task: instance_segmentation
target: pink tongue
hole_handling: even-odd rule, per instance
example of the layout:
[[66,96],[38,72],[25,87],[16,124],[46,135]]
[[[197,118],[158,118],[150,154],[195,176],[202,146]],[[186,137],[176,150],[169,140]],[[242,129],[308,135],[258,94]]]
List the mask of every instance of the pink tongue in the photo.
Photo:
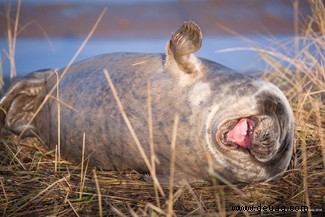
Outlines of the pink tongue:
[[227,140],[235,143],[240,146],[244,148],[247,148],[250,144],[251,137],[249,134],[248,126],[254,127],[255,126],[255,122],[253,120],[246,118],[242,118],[234,127],[234,128],[227,133]]

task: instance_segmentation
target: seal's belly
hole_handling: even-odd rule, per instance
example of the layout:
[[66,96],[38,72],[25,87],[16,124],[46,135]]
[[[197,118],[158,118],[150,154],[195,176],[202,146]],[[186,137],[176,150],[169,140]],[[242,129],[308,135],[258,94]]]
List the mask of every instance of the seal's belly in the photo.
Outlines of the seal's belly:
[[[129,131],[123,119],[104,74],[104,68],[109,71],[125,110],[135,130],[142,139],[147,139],[147,82],[158,73],[162,70],[162,55],[154,55],[117,54],[112,54],[97,58],[92,61],[82,62],[72,66],[64,76],[59,86],[59,91],[55,90],[50,98],[36,119],[36,124],[42,138],[54,148],[54,145],[58,143],[58,137],[60,136],[61,155],[67,159],[77,160],[82,158],[83,135],[85,135],[85,154],[91,156],[90,161],[95,165],[100,166],[106,169],[113,169],[117,164],[119,169],[124,169],[132,167],[139,168],[146,168],[143,161],[140,156]],[[46,91],[39,95],[41,100],[55,85],[56,79],[55,75],[48,84]],[[147,144],[146,140],[143,144]]]

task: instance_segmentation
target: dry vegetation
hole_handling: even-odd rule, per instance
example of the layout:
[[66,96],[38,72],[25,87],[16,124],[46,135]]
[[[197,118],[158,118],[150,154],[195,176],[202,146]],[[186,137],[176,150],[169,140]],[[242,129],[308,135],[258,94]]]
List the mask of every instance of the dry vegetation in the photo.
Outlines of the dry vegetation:
[[[216,180],[212,185],[200,184],[181,187],[174,187],[172,192],[167,187],[163,187],[163,193],[156,189],[154,185],[145,182],[142,175],[134,171],[104,171],[92,169],[87,166],[87,159],[80,165],[75,165],[65,161],[56,164],[55,152],[46,150],[38,140],[32,138],[19,140],[12,137],[1,139],[0,148],[0,213],[4,216],[130,216],[163,216],[167,215],[212,216],[250,216],[259,215],[261,213],[232,211],[232,205],[256,205],[288,206],[301,206],[306,205],[309,209],[324,208],[325,198],[325,131],[324,109],[325,75],[325,10],[322,1],[311,1],[313,16],[307,19],[304,31],[305,35],[296,38],[295,48],[292,52],[291,45],[282,45],[280,53],[279,49],[269,50],[260,50],[262,58],[269,63],[270,67],[263,76],[279,86],[286,94],[292,106],[295,118],[296,127],[295,146],[291,167],[282,178],[276,181],[250,184],[226,185],[219,185]],[[263,216],[285,215],[290,216],[304,216],[308,215],[321,216],[320,212],[307,213],[278,211],[280,212],[264,213]]]

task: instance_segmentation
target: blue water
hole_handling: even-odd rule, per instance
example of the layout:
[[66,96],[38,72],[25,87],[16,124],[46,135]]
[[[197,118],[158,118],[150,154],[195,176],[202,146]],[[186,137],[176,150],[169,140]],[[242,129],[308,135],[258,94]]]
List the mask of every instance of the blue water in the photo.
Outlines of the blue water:
[[[258,53],[251,51],[245,51],[245,48],[259,47],[269,49],[270,47],[274,48],[275,41],[281,44],[292,41],[291,36],[285,35],[279,35],[272,39],[269,37],[255,35],[257,36],[250,36],[246,39],[234,36],[216,37],[204,37],[202,47],[196,54],[201,57],[215,61],[241,72],[251,72],[263,70],[267,66],[260,59]],[[47,68],[60,68],[66,66],[77,51],[84,39],[68,38],[52,38],[48,40],[44,38],[18,38],[16,46],[16,52],[15,56],[17,75],[23,75],[32,71]],[[105,53],[116,52],[132,52],[155,53],[164,53],[166,44],[169,38],[153,39],[137,39],[133,40],[117,39],[112,40],[102,39],[96,39],[92,38],[86,45],[76,60],[81,60],[93,56]],[[0,48],[2,63],[2,68],[5,76],[7,77],[10,70],[10,65],[4,51],[8,49],[7,42],[4,38],[0,38]],[[228,50],[226,53],[224,49]]]

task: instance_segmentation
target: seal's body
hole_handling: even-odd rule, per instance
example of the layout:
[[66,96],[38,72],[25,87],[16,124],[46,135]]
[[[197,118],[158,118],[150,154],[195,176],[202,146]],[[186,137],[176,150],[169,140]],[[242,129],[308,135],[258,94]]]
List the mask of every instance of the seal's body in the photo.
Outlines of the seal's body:
[[104,73],[107,69],[114,84],[125,111],[147,156],[150,157],[147,99],[150,93],[152,112],[154,149],[156,156],[156,172],[160,181],[167,182],[169,175],[172,133],[175,114],[180,116],[176,141],[175,182],[185,179],[190,182],[201,180],[210,180],[209,168],[231,181],[255,181],[266,180],[284,172],[290,160],[293,144],[293,118],[288,102],[280,90],[268,82],[235,72],[217,63],[196,57],[193,53],[200,48],[202,39],[201,31],[195,23],[187,22],[173,36],[167,46],[167,54],[113,53],[99,56],[82,61],[62,70],[49,70],[35,72],[12,85],[0,102],[0,106],[8,113],[1,116],[4,127],[18,134],[35,131],[45,143],[54,148],[60,139],[61,155],[66,159],[80,162],[82,155],[83,135],[85,135],[85,155],[90,157],[90,164],[107,170],[120,169],[132,169],[148,174],[148,169],[123,118]]

